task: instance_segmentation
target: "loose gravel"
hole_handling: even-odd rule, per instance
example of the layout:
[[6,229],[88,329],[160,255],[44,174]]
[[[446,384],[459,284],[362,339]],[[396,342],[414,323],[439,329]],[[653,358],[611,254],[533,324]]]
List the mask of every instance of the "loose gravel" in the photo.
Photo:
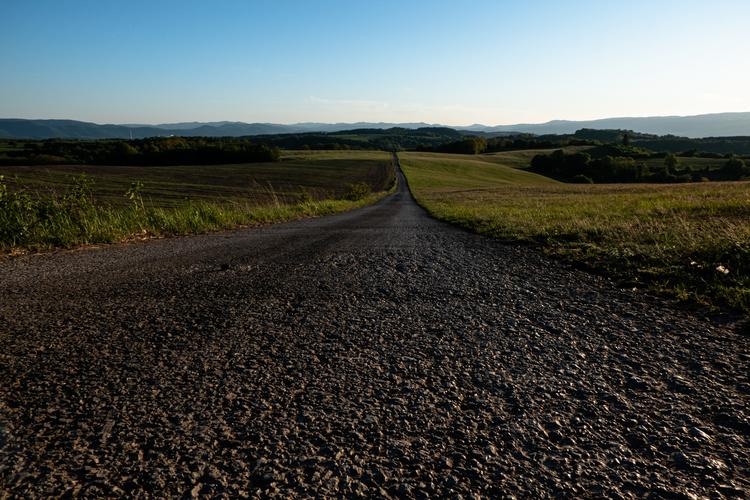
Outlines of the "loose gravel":
[[746,498],[750,488],[750,354],[748,338],[738,330],[691,315],[689,311],[547,259],[525,248],[500,244],[430,219],[413,201],[401,175],[399,191],[375,205],[336,216],[231,232],[0,261],[0,498],[338,498],[342,497],[423,498]]

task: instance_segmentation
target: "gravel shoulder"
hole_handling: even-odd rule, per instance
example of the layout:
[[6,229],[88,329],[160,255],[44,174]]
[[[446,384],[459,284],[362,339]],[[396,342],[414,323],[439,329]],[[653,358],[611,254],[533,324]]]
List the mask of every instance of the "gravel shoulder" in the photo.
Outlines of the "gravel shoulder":
[[430,219],[411,197],[401,173],[397,192],[374,205],[335,216],[249,229],[53,255],[39,255],[0,262],[0,498],[297,498],[382,497],[407,498],[746,498],[750,489],[750,340],[741,333],[600,277],[585,274],[524,249],[495,242]]

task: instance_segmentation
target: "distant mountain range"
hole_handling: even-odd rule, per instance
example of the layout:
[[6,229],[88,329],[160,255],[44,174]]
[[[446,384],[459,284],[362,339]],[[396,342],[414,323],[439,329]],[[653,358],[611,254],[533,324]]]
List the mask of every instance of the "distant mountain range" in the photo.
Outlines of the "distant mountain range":
[[539,135],[550,134],[569,134],[583,128],[597,129],[601,130],[610,129],[631,130],[639,133],[661,135],[672,135],[691,138],[742,136],[750,136],[750,112],[740,112],[736,113],[724,113],[689,116],[644,117],[626,118],[614,118],[586,121],[574,121],[556,120],[541,124],[520,124],[503,127],[484,127],[475,124],[465,130],[481,130],[485,132],[494,132],[506,129]]
[[[374,123],[366,122],[329,124],[323,123],[300,123],[292,125],[234,122],[196,122],[153,125],[138,124],[106,125],[70,120],[48,120],[0,119],[0,138],[27,139],[103,139],[107,138],[136,139],[157,136],[194,136],[231,137],[314,132],[333,132],[366,128],[385,129],[396,127],[412,129],[427,127],[445,127],[445,125],[421,123]],[[470,134],[494,136],[518,133],[547,134],[572,134],[581,128],[632,130],[636,132],[660,135],[671,135],[694,138],[738,136],[750,136],[750,112],[739,112],[684,116],[628,118],[614,118],[586,121],[574,121],[556,120],[541,124],[520,124],[501,126],[487,126],[478,124],[466,127],[449,127]]]

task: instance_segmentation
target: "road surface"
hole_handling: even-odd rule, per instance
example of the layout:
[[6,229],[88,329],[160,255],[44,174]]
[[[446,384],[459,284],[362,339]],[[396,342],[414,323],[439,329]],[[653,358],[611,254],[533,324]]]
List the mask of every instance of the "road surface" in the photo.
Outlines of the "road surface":
[[0,261],[0,498],[323,498],[368,496],[410,498],[744,498],[750,490],[750,394],[748,337],[659,300],[548,260],[523,247],[507,246],[430,219],[411,197],[400,171],[398,191],[372,206],[339,215],[256,228]]

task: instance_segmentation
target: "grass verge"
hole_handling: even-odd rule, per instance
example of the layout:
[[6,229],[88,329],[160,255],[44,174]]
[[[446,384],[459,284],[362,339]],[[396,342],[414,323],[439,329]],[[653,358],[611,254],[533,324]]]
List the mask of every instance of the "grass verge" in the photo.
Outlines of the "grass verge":
[[400,162],[415,197],[434,217],[457,224],[483,235],[539,245],[547,254],[581,264],[590,269],[597,269],[653,291],[700,303],[715,309],[726,306],[750,315],[750,182],[726,182],[670,185],[622,184],[618,185],[512,184],[466,188],[472,181],[458,171],[455,179],[443,175],[438,182],[424,180],[429,174],[429,161],[415,162],[404,156]]

